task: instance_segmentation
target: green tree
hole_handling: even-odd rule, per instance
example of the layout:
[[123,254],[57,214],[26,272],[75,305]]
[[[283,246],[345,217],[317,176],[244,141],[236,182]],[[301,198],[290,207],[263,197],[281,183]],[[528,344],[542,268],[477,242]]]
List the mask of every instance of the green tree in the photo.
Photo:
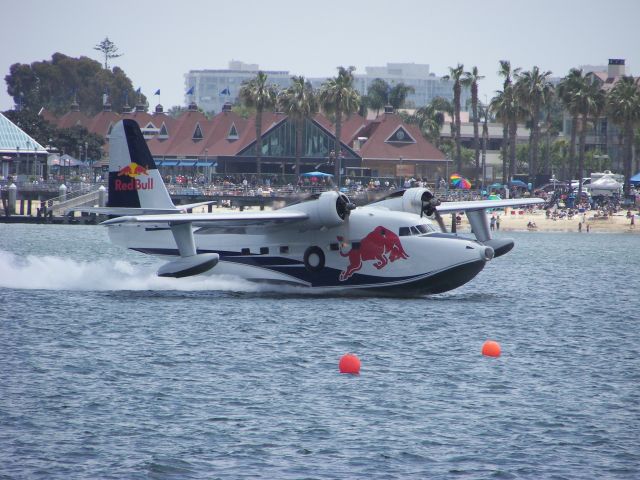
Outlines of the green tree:
[[405,84],[401,82],[392,87],[389,92],[388,102],[396,111],[404,106],[407,97],[409,93],[415,93],[414,87]]
[[501,148],[502,166],[502,178],[505,184],[509,176],[508,167],[509,139],[509,133],[510,111],[511,106],[509,102],[509,95],[502,91],[497,91],[495,96],[491,99],[489,107],[491,112],[495,115],[497,119],[501,121],[503,126],[503,136]]
[[586,136],[588,127],[588,122],[590,118],[598,118],[605,108],[606,97],[602,85],[602,81],[593,73],[586,74],[578,89],[573,94],[571,101],[571,109],[580,113],[580,129],[578,159],[578,172],[577,177],[579,181],[579,192],[581,195],[582,189],[582,184],[581,179],[584,177]]
[[[23,108],[37,112],[43,107],[57,114],[66,113],[73,101],[77,101],[82,111],[90,117],[103,109],[103,94],[108,93],[113,110],[118,111],[123,107],[125,95],[133,100],[135,93],[130,80],[122,69],[114,66],[113,71],[103,69],[100,63],[87,57],[73,58],[60,53],[54,53],[51,59],[30,64],[15,64],[10,67],[10,72],[5,78],[8,94],[13,98],[15,103]],[[146,99],[142,94],[140,100],[146,103]]]
[[275,107],[277,96],[277,85],[267,83],[267,75],[260,70],[254,78],[244,83],[240,89],[239,96],[242,104],[246,107],[255,109],[256,113],[255,125],[256,133],[256,155],[257,175],[261,175],[262,137],[262,115],[264,110]]
[[474,129],[474,146],[475,168],[475,180],[476,186],[479,182],[480,170],[480,153],[479,130],[478,99],[478,81],[484,78],[483,76],[479,75],[478,68],[474,66],[471,72],[465,72],[461,84],[466,87],[470,88],[471,92],[472,118]]
[[449,74],[442,77],[443,80],[448,81],[453,81],[453,99],[454,115],[452,120],[454,135],[456,168],[459,173],[462,169],[461,142],[461,123],[460,119],[461,101],[461,83],[464,73],[464,66],[458,63],[457,67],[449,67]]
[[449,101],[441,97],[436,97],[427,105],[416,110],[414,114],[406,119],[408,123],[414,123],[418,125],[424,137],[439,148],[441,141],[441,131],[445,121],[445,113],[451,114],[452,110],[452,106]]
[[607,110],[613,122],[622,127],[624,178],[625,176],[624,190],[625,194],[630,194],[630,179],[632,175],[634,134],[634,127],[640,123],[640,80],[634,78],[630,76],[624,76],[616,83],[609,93],[607,101]]
[[108,65],[108,61],[113,58],[117,58],[122,56],[124,54],[118,53],[118,49],[116,45],[105,36],[105,39],[94,47],[94,50],[100,51],[104,56],[104,66],[105,70],[109,69]]
[[338,75],[324,82],[321,87],[319,94],[319,101],[324,111],[335,119],[335,134],[336,138],[335,147],[335,159],[334,174],[339,188],[341,184],[341,135],[343,115],[349,116],[358,111],[360,103],[360,96],[353,86],[353,72],[356,68],[351,65],[348,69],[341,66],[338,69]]
[[574,97],[583,87],[585,81],[582,69],[574,69],[569,70],[568,75],[563,78],[558,85],[558,95],[565,107],[571,116],[571,135],[568,159],[568,180],[571,180],[576,174],[576,150],[579,115],[580,114],[578,104],[574,102]]
[[306,120],[318,112],[318,104],[317,99],[310,82],[306,81],[304,76],[293,76],[291,79],[291,85],[279,94],[278,99],[278,104],[280,108],[295,124],[296,138],[296,143],[295,147],[296,157],[295,172],[298,177],[300,174],[300,164],[302,153],[304,127]]
[[541,72],[538,66],[534,66],[531,71],[525,71],[519,75],[516,85],[516,94],[521,104],[526,107],[530,123],[530,135],[529,182],[534,183],[538,171],[538,163],[540,136],[540,118],[542,108],[549,103],[553,92],[553,87],[547,78],[551,75],[550,71]]
[[376,111],[376,116],[379,115],[380,110],[389,103],[389,93],[391,89],[390,85],[385,81],[379,78],[377,78],[372,81],[367,90],[367,93],[369,108]]
[[523,117],[523,110],[518,101],[513,82],[519,76],[520,68],[512,69],[509,61],[501,59],[498,74],[504,78],[503,86],[504,104],[505,104],[509,127],[509,143],[508,147],[509,151],[509,171],[505,182],[512,178],[515,174],[516,170],[516,145],[518,122]]

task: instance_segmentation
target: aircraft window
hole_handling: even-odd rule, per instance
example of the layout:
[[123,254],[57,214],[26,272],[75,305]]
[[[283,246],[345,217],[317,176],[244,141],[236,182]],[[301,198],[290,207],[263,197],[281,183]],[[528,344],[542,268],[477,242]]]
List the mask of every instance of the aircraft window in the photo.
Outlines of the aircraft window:
[[420,231],[416,228],[418,227],[412,226],[411,229],[411,233],[414,235],[419,235],[420,233]]
[[410,228],[408,227],[400,227],[399,230],[399,236],[409,236],[411,235]]
[[280,246],[280,253],[283,254],[288,254],[289,252],[289,247],[287,246]]
[[261,247],[260,250],[260,254],[262,255],[269,254],[269,248],[267,247]]
[[242,248],[241,253],[243,255],[250,255],[250,249],[248,248]]
[[356,250],[360,249],[360,242],[358,241],[359,242],[354,241],[353,243],[352,241],[351,248],[354,250]]
[[424,224],[418,225],[416,227],[422,234],[427,233],[432,230],[430,230],[427,225]]
[[330,250],[335,251],[339,250],[339,244],[337,243],[331,243],[330,246]]

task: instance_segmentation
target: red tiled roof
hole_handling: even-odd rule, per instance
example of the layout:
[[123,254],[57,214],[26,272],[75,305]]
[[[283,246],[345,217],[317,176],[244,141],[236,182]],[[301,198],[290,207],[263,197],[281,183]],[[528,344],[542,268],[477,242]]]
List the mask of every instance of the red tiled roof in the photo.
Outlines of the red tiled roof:
[[[368,139],[361,147],[359,153],[363,159],[384,159],[395,160],[401,157],[406,160],[439,161],[445,160],[445,155],[422,136],[419,129],[416,125],[403,123],[402,118],[396,114],[382,114],[365,129],[362,134],[369,133]],[[386,142],[400,126],[414,139],[416,143],[394,142]]]

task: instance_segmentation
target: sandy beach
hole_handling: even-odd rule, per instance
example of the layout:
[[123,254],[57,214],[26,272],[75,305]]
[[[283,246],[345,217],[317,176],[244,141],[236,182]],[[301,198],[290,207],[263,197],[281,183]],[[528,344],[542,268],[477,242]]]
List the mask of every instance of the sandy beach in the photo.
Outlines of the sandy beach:
[[[567,218],[555,219],[547,218],[545,210],[536,210],[532,212],[507,208],[504,213],[499,214],[501,231],[578,232],[580,228],[579,224],[582,223],[582,232],[605,233],[621,233],[625,232],[634,233],[640,233],[640,226],[637,225],[640,220],[637,210],[633,210],[636,225],[630,226],[630,219],[626,217],[626,210],[607,217],[598,216],[596,211],[589,211],[584,214],[574,215],[571,219]],[[461,228],[465,229],[469,227],[464,215]],[[526,228],[529,222],[535,223],[536,229]]]

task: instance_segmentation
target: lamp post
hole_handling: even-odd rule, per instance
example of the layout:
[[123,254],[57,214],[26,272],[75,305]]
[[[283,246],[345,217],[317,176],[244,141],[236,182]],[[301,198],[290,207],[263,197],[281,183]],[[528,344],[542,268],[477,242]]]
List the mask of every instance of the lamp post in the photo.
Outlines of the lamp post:
[[20,147],[18,146],[16,146],[17,155],[17,159],[15,171],[16,179],[15,177],[15,182],[18,182],[19,177],[20,165],[21,158],[20,157]]

